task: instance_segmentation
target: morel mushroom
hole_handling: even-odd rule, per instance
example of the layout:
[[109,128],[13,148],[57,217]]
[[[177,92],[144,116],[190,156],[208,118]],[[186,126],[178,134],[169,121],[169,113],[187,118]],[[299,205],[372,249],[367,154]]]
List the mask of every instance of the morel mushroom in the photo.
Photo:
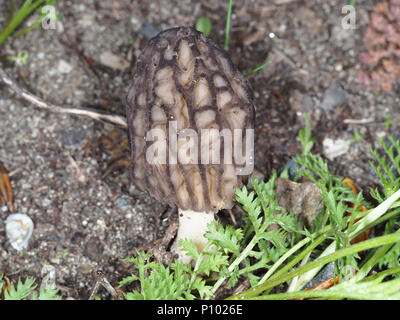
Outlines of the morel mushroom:
[[[211,40],[192,28],[186,27],[177,27],[162,32],[150,40],[137,62],[135,73],[126,98],[126,109],[129,133],[131,156],[131,180],[141,190],[146,191],[152,196],[162,202],[179,207],[179,225],[177,239],[191,239],[201,251],[207,242],[204,236],[208,224],[214,220],[214,215],[219,209],[232,208],[236,188],[241,187],[244,179],[252,172],[254,165],[253,131],[254,113],[253,96],[249,85],[231,61],[227,53]],[[191,260],[177,248],[180,260],[187,262]]]

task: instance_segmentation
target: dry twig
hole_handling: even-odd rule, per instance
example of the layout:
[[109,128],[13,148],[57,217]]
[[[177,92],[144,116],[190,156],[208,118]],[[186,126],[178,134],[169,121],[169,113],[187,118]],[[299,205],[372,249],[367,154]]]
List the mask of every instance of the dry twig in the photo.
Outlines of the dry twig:
[[126,118],[122,116],[117,115],[108,113],[103,111],[82,107],[76,107],[63,105],[59,105],[46,102],[29,92],[25,89],[18,85],[4,70],[0,68],[0,80],[8,86],[12,91],[25,100],[31,103],[40,108],[48,110],[53,112],[64,113],[87,116],[95,120],[109,122],[120,126],[124,128],[127,128]]
[[109,282],[106,278],[102,271],[96,271],[97,279],[96,283],[91,294],[89,298],[89,300],[94,300],[96,294],[101,286],[103,286],[110,294],[113,298],[115,300],[123,300],[123,293],[118,290],[114,289],[114,288]]

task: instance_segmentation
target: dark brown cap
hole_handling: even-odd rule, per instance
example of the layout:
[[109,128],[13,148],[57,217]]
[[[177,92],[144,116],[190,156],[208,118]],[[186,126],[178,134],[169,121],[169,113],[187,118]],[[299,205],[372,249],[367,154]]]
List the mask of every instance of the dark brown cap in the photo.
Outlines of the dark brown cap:
[[[232,207],[235,189],[242,186],[242,180],[250,173],[238,174],[239,167],[244,165],[233,156],[235,148],[240,148],[242,152],[246,152],[246,129],[253,129],[254,117],[253,97],[250,86],[233,64],[227,53],[209,38],[204,38],[200,32],[188,27],[179,27],[163,31],[149,42],[138,60],[126,101],[126,108],[129,131],[131,154],[131,181],[139,188],[164,203],[175,205],[184,210],[215,212],[220,209]],[[243,144],[239,145],[234,138],[233,129],[242,130]],[[198,144],[191,150],[189,141],[195,132],[199,140],[193,139]],[[221,133],[232,132],[232,142]],[[225,153],[225,147],[232,150],[232,159],[229,161],[229,152]],[[219,161],[213,161],[212,155],[220,156]],[[156,160],[148,161],[151,154],[155,156]],[[220,133],[216,142],[215,130]],[[165,141],[166,148],[161,147]],[[189,160],[183,160],[187,155]],[[212,131],[204,129],[217,129]]]

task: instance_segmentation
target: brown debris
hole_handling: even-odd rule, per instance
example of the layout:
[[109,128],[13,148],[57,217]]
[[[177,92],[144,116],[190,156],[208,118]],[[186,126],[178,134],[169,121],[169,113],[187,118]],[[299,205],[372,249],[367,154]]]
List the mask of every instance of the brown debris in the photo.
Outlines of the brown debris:
[[13,195],[13,191],[12,189],[10,180],[6,169],[2,163],[0,161],[0,205],[2,205],[7,204],[10,212],[14,212]]
[[146,244],[137,250],[143,250],[153,255],[155,260],[156,261],[168,265],[173,262],[174,258],[173,253],[167,250],[172,240],[176,235],[178,227],[178,222],[173,220],[170,224],[163,237]]
[[364,38],[364,42],[369,51],[360,54],[361,62],[367,67],[359,72],[359,82],[366,85],[372,85],[375,90],[391,91],[400,76],[400,4],[398,0],[380,1],[376,6],[370,16],[370,24],[365,33]]
[[8,294],[10,294],[11,284],[11,282],[7,276],[3,276],[3,280],[5,281],[5,283],[3,282],[3,287],[1,288],[0,295],[3,299],[5,295],[6,290]]
[[[350,241],[351,244],[354,244],[359,242],[364,241],[368,239],[370,234],[371,234],[372,229],[368,229],[363,233],[359,235]],[[359,191],[355,184],[353,180],[349,178],[345,178],[344,180],[343,178],[343,183],[347,186],[351,188],[351,189],[354,194],[358,194],[360,192]],[[360,211],[364,212],[368,210],[366,207],[362,206],[361,205]],[[354,220],[354,223],[360,220],[362,218],[359,218]],[[350,204],[350,207],[354,207],[354,204]],[[348,215],[351,215],[349,212]]]
[[93,143],[87,143],[83,148],[85,153],[85,157],[91,155],[97,159],[100,163],[104,161],[102,157],[103,153],[107,154],[107,159],[106,168],[104,172],[101,177],[103,179],[105,178],[114,172],[119,171],[126,172],[129,168],[130,164],[130,160],[128,156],[129,150],[128,143],[128,139],[124,131],[118,129],[114,129],[107,135],[103,135]]
[[[310,288],[305,289],[302,291],[310,291],[321,290],[325,290],[330,288],[335,285],[339,283],[339,276],[336,276],[323,281]],[[293,300],[305,300],[305,298],[293,298],[295,299],[290,299]]]
[[88,300],[94,300],[96,294],[100,288],[100,286],[103,286],[113,298],[113,300],[124,300],[123,292],[118,288],[115,288],[111,285],[102,271],[96,271],[97,280],[90,296]]

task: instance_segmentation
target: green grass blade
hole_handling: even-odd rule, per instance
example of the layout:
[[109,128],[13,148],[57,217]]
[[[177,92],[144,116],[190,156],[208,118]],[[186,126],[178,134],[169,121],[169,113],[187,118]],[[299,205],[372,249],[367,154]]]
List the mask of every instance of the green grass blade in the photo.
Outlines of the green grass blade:
[[227,16],[226,23],[225,37],[224,50],[227,50],[228,48],[229,39],[230,29],[231,20],[232,6],[232,0],[229,0]]
[[320,258],[281,276],[275,279],[266,282],[262,285],[257,286],[232,297],[228,298],[228,300],[238,300],[254,298],[263,292],[280,284],[294,277],[305,273],[316,268],[321,267],[330,262],[355,253],[373,248],[390,244],[400,241],[400,234],[397,233],[378,237],[358,243],[346,248],[342,249]]
[[267,61],[267,62],[260,66],[254,69],[243,74],[244,77],[246,77],[257,72],[265,67],[269,66],[271,62],[269,61]]

